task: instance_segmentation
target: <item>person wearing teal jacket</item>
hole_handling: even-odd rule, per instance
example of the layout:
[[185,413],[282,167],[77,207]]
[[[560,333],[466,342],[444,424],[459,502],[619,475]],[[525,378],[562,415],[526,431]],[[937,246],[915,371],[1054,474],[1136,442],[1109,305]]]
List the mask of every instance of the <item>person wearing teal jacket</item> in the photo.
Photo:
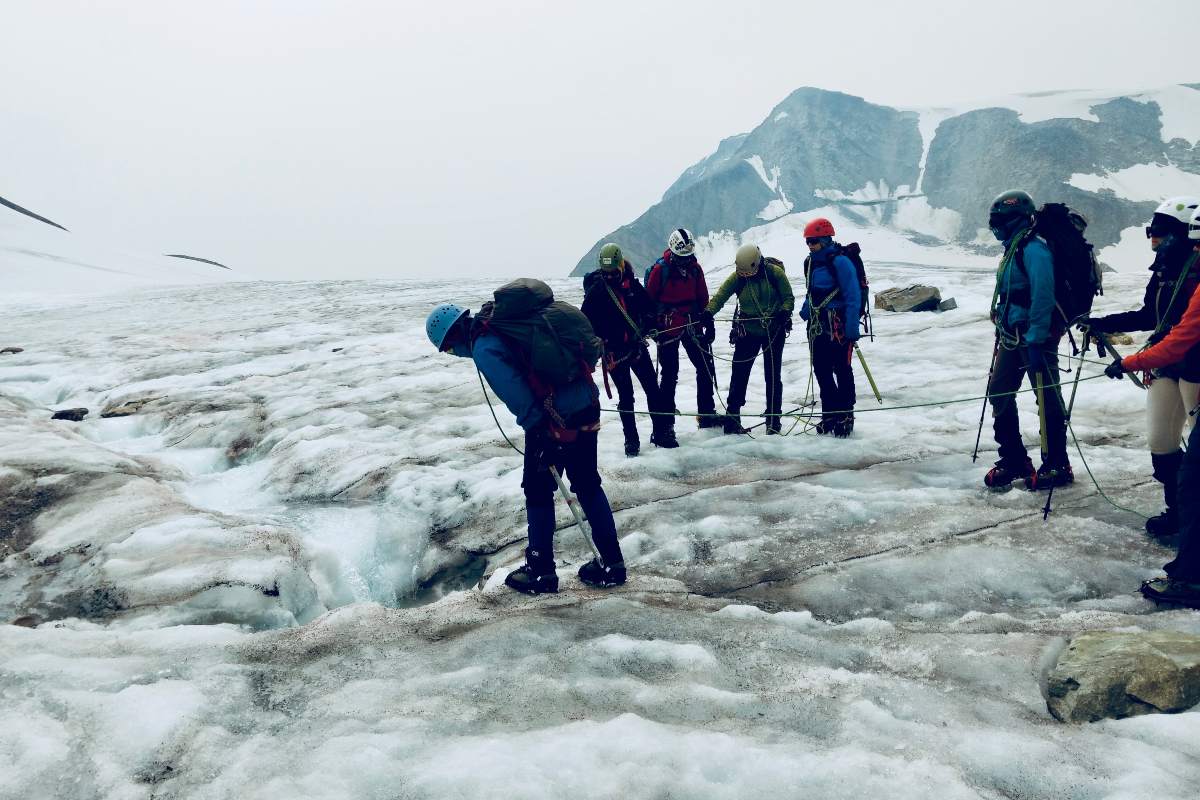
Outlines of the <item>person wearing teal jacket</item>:
[[[1020,478],[1029,490],[1041,490],[1072,483],[1074,479],[1066,448],[1066,424],[1057,351],[1064,329],[1052,324],[1056,306],[1054,264],[1049,247],[1033,230],[1035,207],[1032,198],[1024,191],[1009,191],[998,196],[992,204],[988,223],[995,237],[1004,244],[1004,254],[997,272],[993,317],[997,338],[996,358],[988,388],[999,459],[983,480],[990,489],[1005,489]],[[1042,465],[1035,471],[1021,436],[1016,394],[1027,374],[1035,391],[1044,423]]]
[[790,329],[795,300],[791,286],[781,262],[764,258],[757,245],[743,245],[737,252],[735,259],[735,273],[724,282],[709,302],[706,311],[714,316],[732,296],[736,294],[739,307],[734,320],[731,341],[734,345],[733,367],[724,422],[725,433],[745,433],[740,417],[750,373],[759,352],[763,352],[767,407],[765,411],[767,434],[778,434],[781,428],[782,396],[782,355],[787,333]]

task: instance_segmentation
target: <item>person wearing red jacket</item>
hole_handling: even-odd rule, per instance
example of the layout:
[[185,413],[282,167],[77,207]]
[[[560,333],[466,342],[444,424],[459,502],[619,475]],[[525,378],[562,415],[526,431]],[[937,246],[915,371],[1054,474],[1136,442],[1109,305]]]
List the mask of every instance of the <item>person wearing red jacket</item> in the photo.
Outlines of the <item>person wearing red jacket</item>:
[[656,302],[659,314],[658,359],[661,368],[660,395],[667,408],[674,409],[679,370],[679,349],[681,344],[697,373],[697,406],[699,414],[699,428],[720,427],[723,419],[716,414],[714,394],[715,364],[711,347],[715,330],[711,316],[704,310],[710,298],[703,270],[695,256],[695,242],[690,232],[681,227],[670,234],[667,251],[649,269],[646,284],[647,293]]
[[[1195,405],[1187,410],[1191,429],[1186,452],[1182,456],[1176,489],[1179,544],[1176,558],[1164,566],[1166,577],[1143,582],[1141,593],[1152,601],[1178,604],[1200,609],[1200,427],[1196,423],[1200,405]],[[1116,359],[1105,371],[1111,378],[1122,378],[1125,372],[1142,372],[1168,368],[1200,357],[1200,290],[1193,293],[1178,323],[1171,327],[1169,333],[1155,344],[1134,355]],[[1191,240],[1200,240],[1200,209],[1192,218],[1188,235]]]

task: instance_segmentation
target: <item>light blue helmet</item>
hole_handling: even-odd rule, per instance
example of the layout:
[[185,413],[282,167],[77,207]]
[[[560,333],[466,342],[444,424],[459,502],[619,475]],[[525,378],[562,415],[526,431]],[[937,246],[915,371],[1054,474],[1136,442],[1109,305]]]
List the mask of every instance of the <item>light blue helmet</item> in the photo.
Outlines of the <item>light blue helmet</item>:
[[427,335],[431,342],[440,350],[446,337],[454,325],[463,317],[469,313],[469,309],[450,303],[445,303],[436,307],[428,316],[426,322],[426,329]]

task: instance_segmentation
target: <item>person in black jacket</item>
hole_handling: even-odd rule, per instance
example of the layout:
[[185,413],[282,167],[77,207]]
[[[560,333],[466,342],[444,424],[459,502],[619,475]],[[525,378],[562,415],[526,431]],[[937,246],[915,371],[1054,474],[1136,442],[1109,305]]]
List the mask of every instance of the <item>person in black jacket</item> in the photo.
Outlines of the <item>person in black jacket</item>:
[[618,245],[609,242],[600,249],[599,268],[584,277],[585,298],[581,308],[606,346],[602,364],[606,379],[610,376],[617,387],[618,403],[627,456],[637,456],[640,451],[640,440],[634,412],[633,377],[637,377],[647,398],[647,406],[653,415],[651,443],[664,448],[678,447],[672,411],[664,402],[644,336],[656,319],[656,306],[637,279],[631,266],[625,261]]
[[[1162,340],[1180,320],[1198,281],[1197,257],[1189,240],[1189,223],[1200,206],[1200,198],[1175,197],[1160,205],[1146,230],[1155,257],[1151,266],[1152,276],[1145,292],[1143,306],[1137,310],[1082,320],[1079,326],[1097,333],[1152,331],[1148,344],[1152,345]],[[1147,398],[1148,437],[1155,479],[1162,483],[1166,510],[1146,523],[1146,531],[1154,537],[1169,537],[1178,531],[1178,474],[1183,461],[1181,441],[1185,423],[1200,397],[1200,350],[1193,350],[1180,362],[1153,371]]]

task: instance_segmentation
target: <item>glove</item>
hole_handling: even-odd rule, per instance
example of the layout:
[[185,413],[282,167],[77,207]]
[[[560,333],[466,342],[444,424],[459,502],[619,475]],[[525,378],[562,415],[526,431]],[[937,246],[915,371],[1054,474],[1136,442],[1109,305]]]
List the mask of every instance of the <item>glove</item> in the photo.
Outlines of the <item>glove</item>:
[[1123,379],[1126,371],[1120,358],[1116,358],[1113,362],[1108,365],[1105,370],[1105,375],[1112,379]]
[[790,332],[792,328],[792,321],[791,312],[784,310],[780,310],[775,313],[772,318],[772,324],[774,327],[781,328],[786,331]]
[[1040,345],[1027,345],[1025,349],[1028,368],[1031,375],[1047,376],[1047,366],[1044,348]]
[[714,325],[714,316],[706,309],[702,309],[697,314],[698,321],[703,325],[710,327]]
[[1104,322],[1104,318],[1098,317],[1088,317],[1086,316],[1079,319],[1076,323],[1076,327],[1082,331],[1089,331],[1093,333],[1105,333]]

